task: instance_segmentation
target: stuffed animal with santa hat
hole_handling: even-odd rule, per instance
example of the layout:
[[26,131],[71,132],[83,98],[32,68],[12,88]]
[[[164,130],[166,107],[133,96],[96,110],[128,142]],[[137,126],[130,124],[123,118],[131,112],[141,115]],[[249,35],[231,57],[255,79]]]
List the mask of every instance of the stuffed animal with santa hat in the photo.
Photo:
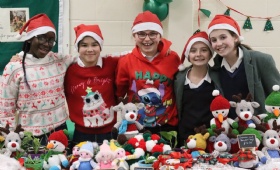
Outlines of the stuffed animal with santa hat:
[[60,170],[61,168],[60,164],[61,166],[61,163],[64,168],[68,167],[69,163],[64,153],[66,148],[68,147],[68,143],[67,132],[66,130],[61,130],[51,133],[48,139],[47,149],[48,149],[47,153],[45,154],[44,159],[43,168],[46,170]]
[[220,94],[218,90],[214,90],[212,94],[215,97],[211,103],[210,107],[210,111],[211,111],[214,118],[211,119],[210,123],[211,129],[221,128],[225,128],[225,131],[224,131],[227,135],[229,128],[232,126],[234,128],[233,132],[237,134],[238,134],[238,131],[235,129],[238,128],[238,123],[236,122],[232,119],[227,117],[229,112],[230,106],[230,104],[228,100],[226,99],[221,95]]
[[114,153],[110,148],[108,140],[104,140],[102,145],[100,147],[98,153],[97,153],[95,158],[97,162],[97,166],[96,169],[109,169],[113,168],[112,163],[112,162],[114,159]]
[[80,155],[77,161],[74,162],[70,168],[70,170],[76,170],[74,169],[81,170],[89,170],[96,169],[97,165],[97,163],[93,161],[94,152],[95,151],[93,150],[98,148],[98,144],[95,142],[86,142],[86,143],[82,145],[79,151],[79,155]]
[[265,116],[262,114],[258,116],[262,118],[265,117],[263,122],[267,123],[268,127],[268,129],[273,129],[273,124],[274,120],[276,120],[276,124],[279,125],[280,125],[280,93],[279,89],[280,87],[279,85],[275,85],[271,88],[273,88],[273,92],[266,98],[265,103],[265,108],[267,112]]

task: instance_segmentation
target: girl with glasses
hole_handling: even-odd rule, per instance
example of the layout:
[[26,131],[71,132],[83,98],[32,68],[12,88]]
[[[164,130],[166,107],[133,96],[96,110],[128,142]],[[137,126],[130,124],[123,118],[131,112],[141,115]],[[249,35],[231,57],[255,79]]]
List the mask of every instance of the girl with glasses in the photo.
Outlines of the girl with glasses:
[[19,33],[22,34],[17,38],[23,38],[23,32],[26,31],[22,52],[18,54],[21,57],[22,61],[18,62],[11,62],[7,64],[3,73],[3,78],[0,89],[0,126],[6,126],[7,123],[10,127],[14,127],[18,124],[21,124],[24,129],[33,133],[33,135],[41,139],[41,144],[46,144],[46,134],[48,135],[53,130],[66,129],[65,121],[69,118],[68,117],[65,101],[64,88],[63,86],[65,73],[68,67],[74,60],[74,58],[70,56],[63,56],[51,52],[56,40],[56,32],[55,27],[46,14],[38,14],[30,19],[22,28]]
[[178,120],[173,87],[174,76],[177,71],[180,64],[180,59],[176,52],[170,50],[171,42],[163,38],[163,30],[162,25],[157,16],[149,11],[138,14],[134,21],[132,28],[132,33],[136,45],[132,52],[120,59],[117,70],[116,84],[117,88],[117,97],[125,97],[126,94],[130,100],[134,99],[145,104],[144,108],[139,110],[139,122],[144,125],[144,127],[154,133],[159,134],[160,131],[177,131]]

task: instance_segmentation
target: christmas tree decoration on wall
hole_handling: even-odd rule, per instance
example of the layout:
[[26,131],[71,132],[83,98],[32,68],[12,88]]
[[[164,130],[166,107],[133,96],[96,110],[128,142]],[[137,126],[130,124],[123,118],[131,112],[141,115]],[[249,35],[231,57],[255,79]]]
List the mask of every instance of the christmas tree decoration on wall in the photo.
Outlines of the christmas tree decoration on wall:
[[248,16],[243,26],[243,30],[244,29],[247,31],[252,29],[252,25],[250,20],[250,16],[249,18]]
[[224,15],[230,16],[230,8],[229,8],[225,11]]
[[210,11],[206,9],[201,9],[200,7],[200,11],[209,18],[211,14],[211,11]]
[[157,15],[160,20],[161,21],[162,21],[168,16],[169,10],[169,3],[173,1],[171,0],[144,0],[143,9],[143,11],[147,11],[147,10]]
[[270,19],[267,19],[265,26],[264,31],[270,32],[270,31],[274,30]]

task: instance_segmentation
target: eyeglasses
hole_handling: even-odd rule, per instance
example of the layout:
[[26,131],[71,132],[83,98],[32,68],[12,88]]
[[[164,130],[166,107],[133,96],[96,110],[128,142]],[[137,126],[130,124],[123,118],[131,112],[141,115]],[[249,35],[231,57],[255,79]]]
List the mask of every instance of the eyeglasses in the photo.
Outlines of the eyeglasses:
[[160,33],[156,32],[152,32],[148,34],[144,32],[139,32],[135,33],[137,34],[139,39],[144,40],[146,37],[147,36],[152,40],[157,38],[157,35]]
[[54,46],[56,42],[55,39],[48,39],[45,37],[40,35],[36,35],[38,36],[35,36],[38,40],[40,44],[46,44],[44,43],[48,42],[48,45],[53,46]]

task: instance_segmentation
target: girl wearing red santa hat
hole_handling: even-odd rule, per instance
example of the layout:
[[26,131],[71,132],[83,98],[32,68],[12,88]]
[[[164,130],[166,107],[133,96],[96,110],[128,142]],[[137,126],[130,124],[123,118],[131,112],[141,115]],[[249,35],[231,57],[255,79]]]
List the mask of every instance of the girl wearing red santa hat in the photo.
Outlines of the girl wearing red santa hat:
[[29,19],[19,32],[18,39],[24,38],[23,51],[18,54],[21,57],[22,61],[18,62],[11,62],[7,64],[4,70],[2,83],[0,91],[0,124],[4,126],[8,123],[12,128],[17,124],[21,124],[26,131],[31,131],[33,135],[39,138],[42,138],[42,144],[46,144],[46,135],[53,129],[57,130],[66,128],[65,122],[68,117],[65,104],[65,98],[63,85],[64,83],[64,75],[69,65],[73,62],[74,58],[70,56],[63,56],[52,53],[51,50],[55,44],[56,40],[56,30],[51,20],[44,14],[39,14]]
[[173,83],[175,74],[178,70],[178,66],[180,65],[180,59],[176,52],[169,50],[172,43],[166,39],[162,38],[163,34],[163,30],[162,25],[157,16],[149,11],[138,14],[134,21],[132,28],[132,34],[135,41],[136,45],[132,52],[120,59],[117,71],[116,83],[117,89],[117,97],[124,97],[126,94],[131,100],[134,96],[138,96],[139,101],[145,104],[144,109],[140,109],[139,112],[140,117],[139,122],[143,124],[149,130],[153,133],[158,133],[161,131],[166,131],[177,130],[178,121],[177,110],[175,104],[175,97],[173,89]]
[[[209,127],[210,121],[213,117],[210,108],[211,101],[213,100],[212,92],[215,88],[214,83],[211,79],[212,73],[208,63],[212,56],[213,52],[206,32],[197,31],[191,36],[187,42],[183,51],[181,59],[182,65],[179,66],[180,71],[177,73],[175,83],[174,81],[174,86],[179,119],[179,145],[182,146],[184,145],[184,141],[191,135],[195,134],[194,128],[202,125],[206,125],[206,127]],[[192,65],[186,68],[185,68],[183,64],[186,58]]]
[[69,67],[65,76],[65,93],[68,105],[70,118],[75,124],[75,128],[73,138],[73,143],[77,144],[83,141],[94,141],[98,143],[102,143],[104,139],[110,140],[112,138],[111,134],[111,130],[116,121],[116,115],[112,109],[112,106],[116,105],[115,89],[115,71],[119,58],[120,57],[101,57],[100,53],[103,48],[103,37],[100,29],[98,25],[87,25],[81,24],[74,28],[76,34],[75,47],[79,53],[79,56],[76,63],[73,64]]
[[[248,93],[251,93],[254,101],[258,102],[261,106],[257,110],[257,114],[265,112],[264,103],[266,97],[273,91],[272,86],[276,84],[280,84],[280,76],[272,56],[261,52],[252,50],[249,46],[240,43],[244,39],[241,35],[240,27],[236,21],[229,16],[221,15],[216,15],[210,23],[208,27],[208,33],[212,47],[217,54],[214,59],[214,64],[213,68],[218,75],[216,80],[221,83],[217,85],[221,87],[221,88],[225,98],[232,101],[232,96],[241,93],[243,97],[246,97]],[[233,108],[228,115],[231,118],[237,118]]]

